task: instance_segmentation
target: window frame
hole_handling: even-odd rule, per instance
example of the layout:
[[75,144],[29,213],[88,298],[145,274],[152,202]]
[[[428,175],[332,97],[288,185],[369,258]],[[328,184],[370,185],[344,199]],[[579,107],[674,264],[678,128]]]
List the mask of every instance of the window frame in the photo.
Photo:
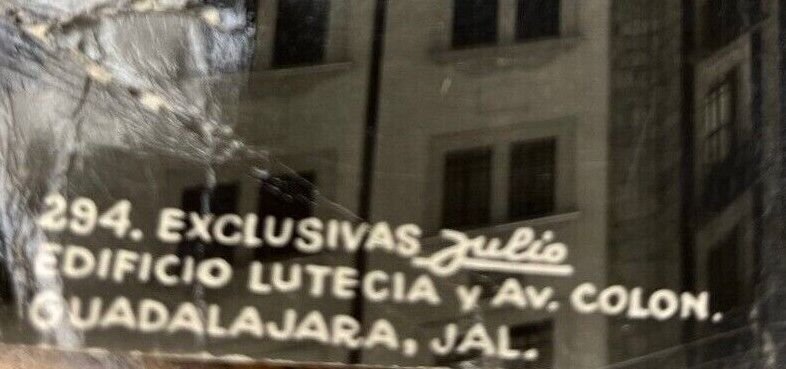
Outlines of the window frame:
[[[186,212],[196,212],[200,214],[213,214],[218,215],[238,213],[240,204],[242,200],[242,186],[239,181],[218,183],[214,188],[210,189],[203,185],[189,186],[182,189],[180,207]],[[197,261],[219,257],[232,264],[236,262],[236,252],[237,248],[222,244],[216,241],[205,243],[198,239],[189,241],[184,239],[176,246],[176,254],[182,258],[188,256],[194,257]],[[209,209],[204,209],[201,197],[206,195],[209,200]],[[192,195],[196,195],[198,204],[194,206],[189,205]],[[183,235],[190,227],[191,220],[186,220],[187,227],[182,230]],[[201,255],[197,253],[197,247],[203,247]],[[231,199],[223,198],[229,195]],[[219,207],[225,208],[217,211]]]
[[[733,154],[736,146],[738,99],[736,68],[724,75],[722,80],[709,88],[703,97],[702,126],[701,138],[702,146],[702,163],[706,171],[717,165],[721,164]],[[724,98],[727,103],[728,111],[724,108]]]
[[499,0],[498,4],[496,28],[497,41],[493,43],[482,43],[475,45],[456,46],[454,42],[455,16],[455,0],[450,3],[450,8],[446,16],[449,26],[446,41],[447,48],[451,50],[459,50],[488,47],[494,47],[516,45],[524,45],[544,40],[550,40],[570,37],[578,34],[578,8],[582,3],[578,0],[557,0],[558,18],[557,30],[556,34],[542,37],[524,38],[518,37],[519,28],[518,24],[519,0]]
[[[500,0],[453,0],[451,38],[451,44],[454,49],[470,48],[482,46],[495,45],[499,42],[500,4]],[[489,35],[480,35],[476,32],[479,30],[475,23],[483,19],[475,19],[480,14],[473,8],[468,10],[465,15],[474,18],[460,24],[456,21],[459,19],[459,4],[469,2],[480,3],[493,4],[493,7],[489,6],[485,7],[494,10],[488,10],[492,13],[489,15],[494,21],[489,25],[493,29],[483,30]],[[468,28],[472,28],[469,33],[461,38],[456,36],[461,33],[457,31]],[[463,4],[469,6],[469,4]]]
[[[460,230],[482,228],[494,224],[494,196],[495,188],[494,181],[496,176],[499,180],[500,172],[507,173],[507,182],[504,189],[507,206],[505,206],[503,221],[508,223],[525,220],[530,220],[555,215],[556,209],[557,182],[559,146],[559,138],[555,136],[548,136],[544,137],[511,141],[500,147],[496,147],[488,145],[465,148],[447,151],[444,155],[444,161],[441,197],[441,208],[440,227],[445,228],[456,229]],[[513,154],[517,147],[524,147],[524,145],[536,145],[544,142],[551,143],[552,165],[552,201],[551,208],[547,213],[531,214],[515,214],[511,199],[515,190],[513,185],[514,165],[514,158]],[[483,220],[471,222],[450,222],[446,220],[448,213],[446,198],[448,197],[449,163],[452,157],[459,157],[463,155],[486,155],[487,163],[488,187],[485,191],[487,197],[485,201],[486,214],[482,216]],[[500,149],[508,151],[500,161],[494,159],[500,156],[498,152]],[[468,162],[467,157],[457,162]]]
[[284,72],[291,70],[296,71],[318,69],[324,66],[332,66],[345,65],[349,63],[349,46],[352,27],[350,23],[351,15],[354,6],[353,2],[325,0],[328,4],[324,43],[324,54],[321,62],[314,64],[306,64],[286,66],[278,66],[274,63],[275,57],[275,42],[277,31],[277,17],[279,0],[250,0],[257,2],[256,21],[257,32],[255,46],[253,69],[257,71]]
[[[425,177],[429,178],[427,186],[428,195],[421,208],[423,218],[420,222],[427,234],[436,234],[442,227],[442,204],[444,193],[442,189],[444,156],[450,151],[486,145],[494,146],[492,178],[491,218],[490,223],[472,230],[481,230],[493,227],[534,221],[576,212],[578,190],[577,183],[577,174],[578,166],[576,161],[577,137],[575,116],[562,118],[525,122],[509,126],[434,135],[430,140],[429,151],[430,160],[427,166],[423,167]],[[508,211],[509,179],[511,144],[520,141],[548,138],[555,137],[558,141],[555,167],[558,174],[555,183],[555,206],[552,214],[542,217],[525,220],[510,218]]]
[[[512,142],[510,147],[511,153],[509,163],[508,203],[507,218],[511,221],[533,219],[553,215],[556,208],[556,199],[558,175],[558,163],[559,141],[557,137],[552,136],[540,138],[516,141]],[[519,174],[518,167],[530,163],[516,163],[517,156],[516,154],[518,150],[540,145],[545,145],[539,149],[548,148],[550,151],[550,164],[551,168],[550,179],[551,190],[549,204],[543,204],[546,210],[522,210],[521,202],[528,202],[527,196],[519,198],[514,194],[520,186],[525,188],[524,183],[520,183],[518,187],[514,182]],[[528,173],[530,177],[534,173]],[[527,177],[526,173],[523,177]]]
[[[561,18],[562,11],[562,1],[558,0],[517,0],[516,5],[516,13],[515,38],[518,43],[535,41],[539,39],[552,38],[557,38],[561,36],[561,26],[563,22]],[[530,29],[523,18],[523,12],[522,8],[526,2],[530,2],[535,1],[556,3],[556,14],[549,14],[557,18],[551,20],[556,22],[555,29],[551,29],[547,31],[538,31],[530,34]],[[543,14],[539,14],[539,18],[543,19]]]
[[[443,199],[441,209],[441,216],[440,223],[442,228],[461,229],[469,229],[484,226],[491,222],[492,196],[494,151],[492,146],[479,146],[477,147],[467,148],[448,151],[444,157],[444,167],[442,183],[442,187]],[[454,218],[450,219],[452,209],[445,200],[448,196],[448,187],[451,183],[451,175],[455,170],[450,170],[450,164],[454,161],[460,164],[477,164],[470,161],[477,159],[484,160],[485,170],[482,174],[487,185],[482,195],[484,204],[480,205],[481,211],[485,211],[485,214],[481,214],[479,218],[474,220],[468,220],[469,214],[459,215],[454,213]],[[464,205],[462,210],[466,210],[469,200],[465,197],[461,199],[457,199],[459,206]],[[481,189],[469,190],[464,189],[462,192],[476,192]],[[467,177],[468,172],[462,172],[460,177]],[[465,171],[469,168],[461,168]]]
[[740,115],[740,97],[743,92],[739,84],[738,67],[733,67],[714,81],[704,92],[701,97],[697,138],[698,144],[697,176],[699,180],[697,190],[702,199],[705,210],[710,212],[717,211],[730,203],[739,195],[750,175],[746,167],[748,150],[741,149],[749,139]]

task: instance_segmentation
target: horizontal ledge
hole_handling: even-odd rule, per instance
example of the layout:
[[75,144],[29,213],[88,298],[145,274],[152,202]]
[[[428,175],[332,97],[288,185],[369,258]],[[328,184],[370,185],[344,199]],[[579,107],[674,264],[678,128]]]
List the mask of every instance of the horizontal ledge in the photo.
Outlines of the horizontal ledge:
[[563,37],[547,38],[525,41],[509,44],[472,47],[458,49],[436,50],[432,52],[433,59],[440,63],[469,63],[477,61],[492,62],[500,66],[505,66],[509,64],[517,64],[531,62],[536,63],[543,59],[549,59],[566,50],[575,47],[582,38],[575,36],[561,36]]
[[316,74],[320,74],[345,71],[351,69],[353,63],[348,61],[343,62],[336,62],[294,67],[280,68],[275,68],[253,71],[251,74],[251,79],[276,79],[303,76],[308,76]]

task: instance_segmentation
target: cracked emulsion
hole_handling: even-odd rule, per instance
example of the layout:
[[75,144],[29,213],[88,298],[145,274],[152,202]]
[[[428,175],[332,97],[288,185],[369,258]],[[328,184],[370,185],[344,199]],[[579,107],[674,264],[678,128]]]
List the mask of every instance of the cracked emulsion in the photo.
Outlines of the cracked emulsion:
[[[136,152],[161,152],[193,162],[204,169],[203,208],[209,208],[208,194],[217,183],[214,167],[231,159],[246,158],[258,163],[260,167],[247,169],[263,176],[272,164],[265,151],[248,148],[234,136],[232,125],[225,123],[220,99],[238,98],[242,76],[251,62],[254,28],[247,25],[242,0],[233,7],[217,8],[185,0],[0,0],[0,163],[0,244],[5,252],[3,256],[11,271],[17,309],[21,311],[34,293],[40,290],[61,290],[62,281],[35,275],[30,264],[45,236],[35,225],[36,213],[44,194],[66,190],[70,178],[81,166],[83,158],[97,146],[113,146]],[[42,342],[69,348],[82,347],[81,335],[63,326],[51,337],[41,337]],[[193,298],[200,303],[203,291],[196,287]],[[222,80],[218,83],[210,78],[220,74]]]
[[[68,192],[75,180],[92,172],[86,160],[108,146],[133,155],[160,154],[175,158],[197,169],[202,192],[199,201],[203,213],[211,212],[211,194],[223,178],[217,168],[235,160],[253,164],[242,168],[249,178],[266,179],[276,170],[295,175],[262,149],[247,146],[235,131],[231,112],[226,108],[242,97],[253,57],[255,27],[248,25],[244,0],[0,0],[0,257],[9,269],[16,312],[20,317],[37,293],[46,290],[64,297],[64,282],[56,275],[37,274],[32,265],[48,238],[36,223],[45,194]],[[446,248],[430,258],[417,258],[414,265],[449,276],[468,263],[479,270],[499,267],[506,250],[482,243],[471,249],[469,239],[458,232],[446,235],[462,247]],[[542,236],[552,253],[525,255],[542,274],[572,276],[572,265],[562,265],[568,255],[565,245],[550,242],[552,234]],[[40,343],[69,349],[86,347],[84,334],[65,324],[38,338]],[[284,290],[283,283],[267,282],[266,275],[283,275],[287,269],[281,264],[273,264],[268,270],[257,264],[256,295],[265,295]],[[205,316],[211,308],[209,284],[196,283],[188,289],[190,302]],[[755,329],[762,338],[763,351],[774,364],[778,343],[766,327],[758,326],[758,309],[749,312]],[[117,368],[140,366],[119,357],[97,355],[100,365]],[[484,323],[484,308],[475,308],[462,317],[465,323]],[[439,91],[443,97],[456,90],[452,73],[443,79]],[[210,351],[209,338],[194,335],[193,351]],[[472,254],[478,250],[496,257],[496,263],[473,260]],[[316,194],[318,198],[354,221],[357,216]],[[466,367],[493,367],[497,363],[484,357],[477,363],[466,363]],[[198,243],[196,253],[205,255],[205,245]],[[507,272],[521,271],[521,265],[513,265]],[[403,314],[389,309],[383,314]],[[0,336],[13,335],[0,329]],[[669,354],[665,350],[651,355]],[[696,341],[683,347],[702,344]]]

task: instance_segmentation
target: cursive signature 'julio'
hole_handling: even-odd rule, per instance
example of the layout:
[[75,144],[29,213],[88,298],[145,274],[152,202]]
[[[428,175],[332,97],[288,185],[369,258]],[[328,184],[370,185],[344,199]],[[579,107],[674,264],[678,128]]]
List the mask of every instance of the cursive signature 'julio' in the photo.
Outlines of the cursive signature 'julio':
[[525,227],[517,229],[505,243],[499,238],[488,238],[484,236],[470,237],[462,232],[451,230],[441,230],[441,237],[452,242],[450,246],[444,248],[428,257],[421,257],[413,259],[413,265],[426,269],[438,276],[450,276],[462,269],[501,270],[505,271],[532,264],[546,268],[564,263],[568,256],[568,248],[564,243],[553,242],[555,234],[551,231],[546,231],[538,239],[533,228]]

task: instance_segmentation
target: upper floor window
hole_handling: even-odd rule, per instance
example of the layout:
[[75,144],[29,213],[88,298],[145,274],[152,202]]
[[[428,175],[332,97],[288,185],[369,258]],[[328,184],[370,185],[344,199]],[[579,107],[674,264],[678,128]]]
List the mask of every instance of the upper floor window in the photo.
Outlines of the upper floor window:
[[750,15],[755,12],[757,8],[753,4],[761,0],[709,0],[706,5],[706,31],[708,46],[712,48],[720,47],[728,43],[740,35],[743,29],[751,22]]
[[[233,183],[231,184],[220,184],[211,190],[202,186],[192,187],[185,189],[182,195],[182,209],[186,212],[193,212],[201,214],[213,214],[217,215],[237,213],[237,208],[239,197],[239,184]],[[177,253],[179,257],[192,256],[198,259],[221,258],[231,263],[234,261],[234,248],[215,242],[205,244],[198,241],[182,241],[177,248]],[[187,230],[192,227],[186,227]]]
[[324,62],[327,34],[330,0],[278,0],[278,6],[276,20],[273,59],[273,67],[277,68],[318,64]]
[[513,144],[511,156],[510,186],[509,217],[513,219],[526,219],[551,214],[554,210],[555,205],[556,149],[556,139],[552,138],[528,141]]
[[453,38],[453,47],[462,47],[486,44],[493,44],[497,42],[498,15],[498,0],[455,0],[454,5]]
[[558,36],[560,32],[560,0],[518,0],[517,18],[516,27],[516,35],[518,40],[524,40]]
[[[263,228],[267,226],[267,217],[275,218],[275,234],[280,235],[284,232],[293,232],[292,227],[285,231],[284,220],[290,218],[294,222],[314,216],[315,185],[316,177],[313,172],[305,172],[294,175],[284,175],[272,177],[264,180],[260,186],[258,201],[258,207],[257,214],[260,220],[259,227]],[[295,258],[302,254],[291,244],[280,247],[263,247],[256,250],[256,259],[265,262]],[[286,237],[292,239],[295,237]]]
[[733,141],[735,134],[735,118],[736,84],[733,72],[720,83],[714,87],[704,96],[703,154],[703,162],[708,170],[717,165],[726,161],[733,149]]
[[453,152],[448,154],[445,160],[445,168],[443,186],[443,204],[442,210],[443,227],[463,228],[488,224],[490,220],[491,168],[492,150],[486,147]]
[[[548,37],[555,37],[560,35],[561,21],[560,0],[518,0],[514,2],[505,2],[501,3],[496,0],[454,0],[453,19],[453,47],[458,48],[482,45],[492,45],[503,42],[525,41]],[[515,14],[515,17],[504,17],[503,14]],[[510,5],[510,9],[505,8]]]
[[[514,142],[511,146],[495,148],[485,147],[448,152],[445,159],[442,198],[442,226],[449,228],[467,228],[489,225],[492,219],[492,188],[503,188],[508,195],[507,208],[502,210],[506,214],[505,219],[512,221],[536,218],[553,214],[556,206],[557,138],[551,137]],[[511,153],[504,164],[492,165],[496,150],[505,150],[509,148]],[[494,183],[506,182],[500,187],[495,187]],[[508,178],[501,177],[504,173],[508,173]]]

